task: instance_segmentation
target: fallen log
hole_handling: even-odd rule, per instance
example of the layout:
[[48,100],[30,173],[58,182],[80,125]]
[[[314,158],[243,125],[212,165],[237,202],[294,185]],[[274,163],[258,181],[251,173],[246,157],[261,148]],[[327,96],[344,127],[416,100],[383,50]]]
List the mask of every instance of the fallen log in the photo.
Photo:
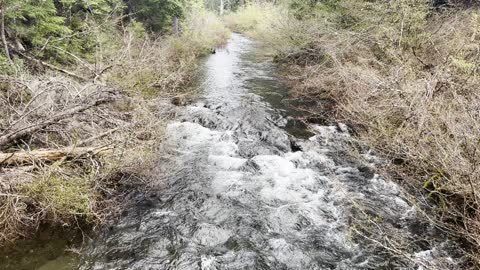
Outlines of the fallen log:
[[29,151],[22,151],[10,153],[0,153],[0,165],[12,166],[16,166],[28,164],[32,164],[35,162],[53,162],[58,161],[65,158],[76,158],[88,155],[92,156],[99,155],[103,155],[111,152],[113,147],[104,146],[102,147],[70,147],[59,149],[41,149]]
[[5,146],[18,139],[31,134],[50,125],[58,122],[59,121],[69,117],[73,115],[84,111],[95,106],[106,103],[113,100],[110,98],[103,99],[97,100],[89,104],[84,105],[80,105],[65,111],[43,121],[39,123],[35,124],[12,131],[6,135],[0,136],[0,148]]

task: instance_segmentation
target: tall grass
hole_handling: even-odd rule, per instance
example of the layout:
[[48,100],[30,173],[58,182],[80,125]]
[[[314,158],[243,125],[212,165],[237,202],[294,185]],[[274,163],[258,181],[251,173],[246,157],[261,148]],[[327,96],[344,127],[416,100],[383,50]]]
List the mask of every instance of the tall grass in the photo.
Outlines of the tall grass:
[[[419,0],[403,1],[366,1],[340,0],[316,5],[309,15],[299,18],[295,10],[281,11],[252,6],[229,17],[230,23],[237,29],[253,32],[267,44],[271,44],[277,50],[277,59],[289,67],[289,77],[293,88],[292,97],[302,100],[316,101],[309,110],[319,114],[328,113],[330,117],[349,123],[359,138],[369,144],[391,162],[387,170],[390,176],[408,187],[410,191],[416,194],[420,204],[426,207],[439,224],[454,236],[460,236],[470,243],[474,260],[480,247],[480,98],[478,90],[480,86],[480,12],[478,8],[465,5],[447,9],[432,6],[430,1]],[[265,17],[264,12],[287,14],[270,22],[250,17],[254,16]],[[325,106],[325,101],[334,102],[335,107]],[[258,22],[257,27],[251,22]]]

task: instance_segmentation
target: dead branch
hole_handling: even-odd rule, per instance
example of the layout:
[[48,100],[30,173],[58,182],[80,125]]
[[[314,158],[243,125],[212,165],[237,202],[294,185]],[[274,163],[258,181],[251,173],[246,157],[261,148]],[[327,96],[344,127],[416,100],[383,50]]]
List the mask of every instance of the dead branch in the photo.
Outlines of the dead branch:
[[112,101],[112,98],[103,98],[105,99],[100,99],[86,105],[80,105],[65,111],[54,116],[39,123],[12,131],[5,135],[0,137],[0,147],[3,147],[16,140],[22,137],[26,136],[46,127],[59,121],[72,116],[73,115],[84,111],[90,108]]
[[90,71],[95,73],[95,71],[93,67],[87,62],[78,56],[68,51],[56,46],[52,46],[52,48],[53,48],[60,51],[65,53],[69,55],[73,58],[79,63],[88,68]]
[[95,74],[94,81],[95,83],[105,72],[114,67],[114,65],[110,65],[97,72],[95,70]]
[[0,197],[12,197],[23,198],[27,198],[27,196],[19,195],[15,194],[1,193],[0,192]]
[[77,146],[81,146],[86,145],[96,140],[111,134],[120,129],[120,127],[116,127],[118,128],[111,129],[105,132],[87,139],[79,142],[77,145]]
[[13,48],[10,49],[16,54],[30,61],[38,63],[48,68],[61,72],[70,76],[74,78],[78,79],[82,81],[88,81],[88,79],[84,77],[67,70],[53,65],[25,54]]
[[20,165],[31,164],[36,161],[49,162],[54,162],[66,158],[74,158],[83,156],[88,155],[103,155],[109,153],[114,148],[110,147],[102,146],[104,147],[69,147],[61,149],[41,149],[30,151],[25,151],[10,153],[0,153],[0,165],[15,166]]

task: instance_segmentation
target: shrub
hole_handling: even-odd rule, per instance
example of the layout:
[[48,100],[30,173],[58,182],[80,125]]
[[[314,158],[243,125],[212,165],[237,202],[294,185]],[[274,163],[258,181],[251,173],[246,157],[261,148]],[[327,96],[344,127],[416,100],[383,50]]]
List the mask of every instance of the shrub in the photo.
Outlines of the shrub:
[[[280,22],[284,14],[282,14],[285,10],[278,7],[272,4],[264,3],[265,4],[253,5],[248,5],[244,8],[237,12],[231,13],[226,15],[224,19],[228,27],[234,31],[245,33],[252,36],[258,36],[263,33],[269,30],[276,23]],[[268,32],[272,34],[272,31]]]

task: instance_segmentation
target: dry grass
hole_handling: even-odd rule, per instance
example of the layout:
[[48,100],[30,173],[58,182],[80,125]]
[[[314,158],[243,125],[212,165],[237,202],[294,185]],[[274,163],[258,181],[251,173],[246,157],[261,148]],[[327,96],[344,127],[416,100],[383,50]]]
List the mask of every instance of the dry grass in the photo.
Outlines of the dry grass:
[[[308,110],[315,114],[327,114],[331,117],[349,123],[359,137],[392,162],[387,169],[390,174],[416,194],[420,204],[426,207],[439,225],[450,232],[453,237],[461,237],[469,243],[472,259],[476,260],[480,245],[480,102],[478,90],[480,86],[480,13],[477,8],[464,6],[440,11],[429,7],[430,2],[422,0],[377,2],[344,0],[339,2],[335,10],[318,8],[311,19],[299,20],[291,16],[281,21],[272,22],[270,27],[261,26],[259,36],[266,38],[265,42],[276,47],[279,62],[289,65],[294,98],[310,102]],[[276,29],[268,33],[261,29]],[[333,101],[336,106],[332,107],[327,102]]]

